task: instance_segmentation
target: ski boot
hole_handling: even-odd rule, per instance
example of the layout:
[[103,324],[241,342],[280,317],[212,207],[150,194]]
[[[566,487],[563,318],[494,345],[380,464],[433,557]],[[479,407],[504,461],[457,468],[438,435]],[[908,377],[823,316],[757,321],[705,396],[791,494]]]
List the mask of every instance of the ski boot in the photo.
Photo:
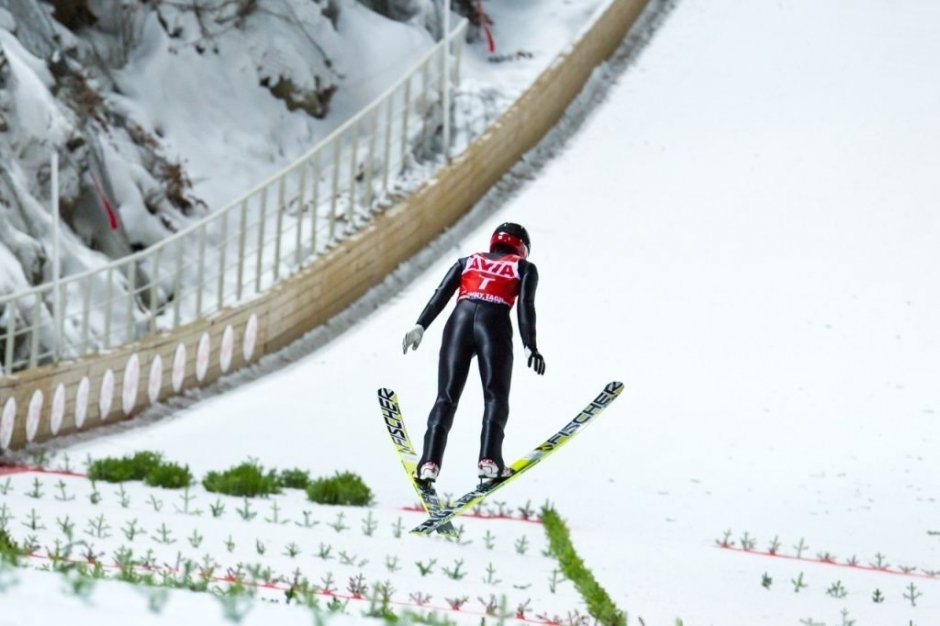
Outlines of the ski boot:
[[424,463],[418,470],[416,477],[417,480],[422,482],[431,483],[437,479],[439,475],[439,465],[429,461]]
[[511,469],[504,467],[501,472],[497,463],[490,459],[483,459],[478,464],[478,476],[481,482],[494,480],[500,478],[505,478],[511,475]]

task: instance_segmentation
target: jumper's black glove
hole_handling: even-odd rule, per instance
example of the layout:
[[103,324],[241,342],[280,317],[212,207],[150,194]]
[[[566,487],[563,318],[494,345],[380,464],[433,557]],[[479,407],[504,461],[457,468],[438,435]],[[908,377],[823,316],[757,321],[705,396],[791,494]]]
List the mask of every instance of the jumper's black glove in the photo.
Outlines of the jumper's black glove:
[[526,349],[527,363],[528,367],[532,368],[538,375],[544,375],[545,369],[545,361],[543,356],[537,350],[533,350],[527,347]]

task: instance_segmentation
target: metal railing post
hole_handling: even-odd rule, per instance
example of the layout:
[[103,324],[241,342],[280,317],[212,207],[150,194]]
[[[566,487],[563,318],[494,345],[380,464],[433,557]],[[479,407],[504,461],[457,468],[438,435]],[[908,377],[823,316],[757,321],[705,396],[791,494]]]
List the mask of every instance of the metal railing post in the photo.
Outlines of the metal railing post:
[[311,157],[313,162],[313,186],[311,204],[312,202],[311,219],[311,259],[315,258],[317,253],[318,225],[319,199],[319,194],[321,171],[320,163],[321,159],[321,150],[316,150]]
[[52,260],[53,270],[53,321],[54,325],[53,338],[54,343],[53,358],[57,362],[61,357],[62,319],[61,284],[60,233],[59,194],[59,176],[58,153],[54,149],[51,156],[50,175],[51,208],[53,225],[53,256]]
[[297,206],[296,232],[295,241],[295,266],[298,271],[302,265],[303,258],[302,251],[302,234],[303,218],[306,208],[304,205],[305,201],[306,183],[306,174],[308,167],[308,161],[304,161],[297,170],[299,174]]
[[29,359],[29,367],[32,368],[36,367],[38,360],[40,344],[40,334],[42,303],[41,291],[36,291],[32,315],[32,329]]
[[365,186],[364,206],[367,212],[371,213],[374,192],[373,187],[374,169],[376,145],[376,140],[379,112],[377,107],[372,109],[370,125],[370,136],[369,145],[366,157]]
[[283,222],[285,195],[285,185],[286,175],[279,179],[277,195],[276,222],[276,230],[273,274],[273,279],[275,282],[279,279],[282,241]]
[[131,261],[128,266],[128,285],[127,294],[126,315],[127,317],[125,338],[126,342],[132,342],[134,339],[134,315],[133,315],[136,286],[136,262]]
[[226,255],[228,243],[228,209],[222,214],[221,237],[221,248],[219,254],[219,275],[217,291],[217,303],[216,310],[221,311],[224,307],[225,276],[226,266]]
[[429,134],[429,121],[428,116],[430,81],[430,57],[424,64],[422,68],[422,88],[420,97],[422,121],[421,140],[422,152],[426,153],[428,148]]
[[239,233],[238,256],[236,295],[236,300],[240,302],[242,298],[244,275],[244,269],[246,249],[247,225],[247,198],[242,201],[240,209],[240,224]]
[[409,121],[411,102],[411,86],[412,76],[409,76],[405,84],[402,123],[401,146],[401,167],[403,172],[407,160],[408,148],[410,143],[408,135],[409,127]]
[[18,310],[15,299],[7,303],[6,307],[7,325],[6,331],[5,360],[5,368],[7,377],[13,374],[14,368],[14,353],[16,329],[16,318]]
[[451,39],[451,35],[449,31],[449,11],[445,15],[445,23],[447,27],[444,32],[443,45],[440,51],[441,57],[441,96],[443,124],[442,133],[442,151],[446,164],[450,161],[450,81],[449,75],[450,71],[449,62],[450,56],[449,52]]
[[354,212],[356,199],[356,187],[358,175],[358,154],[359,124],[360,118],[357,118],[353,125],[351,130],[352,134],[350,152],[349,191],[349,196],[346,214],[347,219],[345,232],[349,233],[353,231]]
[[195,316],[197,319],[202,317],[203,301],[203,295],[205,284],[205,259],[206,237],[206,229],[204,225],[199,231],[199,236],[197,258],[197,273],[196,296],[196,311]]
[[342,135],[338,135],[334,141],[334,156],[330,207],[329,224],[329,242],[332,243],[335,235],[336,211],[336,205],[339,194],[338,190],[341,155]]
[[261,191],[260,215],[259,224],[257,248],[255,287],[255,293],[261,292],[261,286],[263,267],[263,259],[264,241],[267,204],[268,186],[264,186]]
[[82,334],[80,355],[85,355],[88,350],[90,318],[92,287],[93,275],[89,275],[84,281],[85,285],[84,289],[83,298],[82,329],[81,334]]
[[154,253],[152,265],[152,274],[149,293],[150,307],[150,329],[151,333],[155,333],[157,329],[158,302],[159,266],[160,255],[162,251],[162,247],[158,247]]
[[177,328],[180,324],[181,319],[182,283],[183,249],[183,240],[178,239],[176,249],[176,269],[174,279],[174,303],[173,328]]
[[388,183],[390,167],[390,157],[392,137],[393,111],[394,93],[387,100],[387,113],[385,139],[383,158],[383,172],[382,183],[383,193],[387,193],[388,189]]
[[103,346],[106,350],[110,348],[111,323],[112,311],[113,281],[113,268],[109,267],[107,273],[106,295],[104,300],[105,310],[104,339]]

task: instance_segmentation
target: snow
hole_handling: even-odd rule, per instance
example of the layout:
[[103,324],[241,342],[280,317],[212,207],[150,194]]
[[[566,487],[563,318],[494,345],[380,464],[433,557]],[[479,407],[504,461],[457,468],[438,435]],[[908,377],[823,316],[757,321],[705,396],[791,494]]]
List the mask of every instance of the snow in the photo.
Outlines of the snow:
[[[620,607],[647,624],[801,624],[933,624],[940,614],[940,551],[936,531],[940,388],[940,294],[936,291],[940,152],[938,7],[928,3],[770,1],[677,3],[642,54],[599,70],[573,115],[459,225],[357,307],[360,319],[344,318],[256,368],[197,398],[152,411],[170,416],[69,446],[72,459],[154,449],[189,464],[197,476],[253,457],[276,467],[302,466],[317,476],[351,468],[376,492],[375,514],[386,528],[414,498],[381,428],[374,393],[380,385],[397,389],[415,440],[433,399],[442,319],[430,328],[419,351],[400,356],[400,342],[453,259],[483,247],[494,224],[512,219],[528,226],[541,279],[538,298],[540,346],[548,362],[545,378],[533,376],[517,358],[505,454],[512,459],[575,413],[610,378],[626,381],[625,394],[578,441],[499,494],[511,507],[551,500],[567,520],[580,555]],[[350,538],[350,549],[380,565],[387,550],[397,550],[405,563],[439,556],[442,564],[464,554],[476,580],[487,557],[480,538],[489,529],[505,542],[516,538],[521,521],[462,519],[474,544],[460,551],[440,540]],[[471,375],[450,440],[439,490],[459,494],[472,484],[482,400]],[[544,593],[551,563],[534,556],[514,568],[531,589],[500,588],[515,602],[540,593],[550,612],[579,606],[569,586],[560,597]],[[439,575],[422,582],[438,598],[456,587]],[[727,530],[735,546],[756,538],[750,554],[717,546]],[[841,599],[825,593],[838,580],[850,592]],[[537,49],[544,41],[533,27],[533,41],[508,47]],[[192,532],[181,517],[167,517],[181,533]],[[923,594],[914,605],[904,597],[912,585]],[[540,528],[526,529],[530,542],[544,541]],[[33,478],[17,476],[18,499]],[[307,564],[319,538],[306,537]],[[404,596],[415,588],[405,576],[398,585]],[[511,554],[490,558],[501,571]],[[779,557],[765,554],[776,537]],[[793,592],[800,573],[809,587]]]

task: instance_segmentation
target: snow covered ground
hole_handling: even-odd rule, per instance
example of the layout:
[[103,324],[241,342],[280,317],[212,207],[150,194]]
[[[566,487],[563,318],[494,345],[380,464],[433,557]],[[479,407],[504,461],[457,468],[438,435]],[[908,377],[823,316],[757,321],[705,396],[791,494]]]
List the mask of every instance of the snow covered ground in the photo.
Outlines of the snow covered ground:
[[[541,279],[538,302],[540,344],[549,365],[544,379],[532,375],[518,358],[505,454],[512,459],[568,418],[609,379],[627,382],[625,395],[574,444],[499,495],[510,507],[551,500],[568,520],[575,546],[620,607],[647,624],[716,624],[930,625],[940,622],[940,545],[939,476],[940,345],[938,277],[940,132],[939,8],[930,3],[713,0],[679,3],[634,66],[600,75],[593,88],[617,78],[603,101],[543,166],[522,168],[437,246],[433,263],[380,307],[323,347],[258,379],[191,405],[170,418],[75,445],[66,450],[73,459],[153,448],[190,465],[197,476],[254,457],[277,467],[303,466],[318,476],[349,468],[361,474],[378,496],[373,512],[386,529],[382,542],[350,537],[349,547],[381,569],[387,550],[406,562],[466,558],[474,584],[482,584],[484,562],[517,575],[523,590],[501,586],[513,601],[536,596],[562,617],[574,590],[545,591],[552,564],[538,556],[541,536],[516,520],[464,520],[472,544],[460,551],[442,540],[388,539],[388,523],[421,519],[399,509],[414,499],[383,433],[374,394],[380,385],[397,389],[415,438],[433,399],[441,319],[430,329],[420,350],[402,357],[399,343],[453,259],[483,247],[494,224],[512,219],[528,226]],[[452,435],[439,489],[457,494],[472,485],[482,401],[471,376]],[[506,545],[526,531],[533,554],[518,560]],[[317,534],[306,539],[305,565],[316,573]],[[488,530],[505,542],[498,558],[481,545]],[[440,573],[429,585],[437,600],[454,589]],[[407,598],[413,577],[394,584]],[[192,531],[177,517],[179,537]],[[32,483],[17,477],[20,493]]]

